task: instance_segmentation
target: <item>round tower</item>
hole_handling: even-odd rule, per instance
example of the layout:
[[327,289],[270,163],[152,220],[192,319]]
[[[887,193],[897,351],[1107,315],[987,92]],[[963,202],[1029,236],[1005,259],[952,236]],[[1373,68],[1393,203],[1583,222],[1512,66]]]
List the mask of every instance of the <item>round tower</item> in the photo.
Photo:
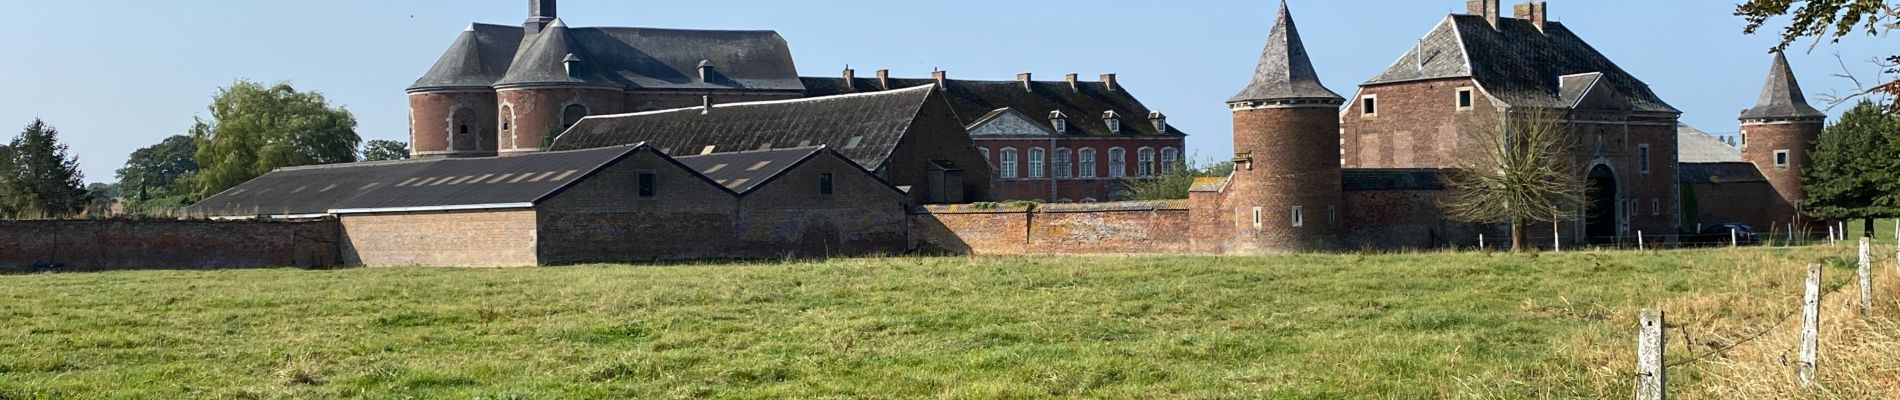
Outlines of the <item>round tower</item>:
[[540,32],[532,34],[527,46],[509,67],[507,72],[495,85],[497,102],[493,107],[498,127],[496,138],[498,155],[507,156],[542,151],[546,138],[564,131],[586,116],[621,112],[626,85],[615,83],[602,68],[597,68],[583,47],[574,44],[570,30],[561,19],[556,18]]
[[499,66],[484,62],[481,34],[476,25],[471,25],[458,38],[429,71],[407,90],[410,103],[410,141],[414,157],[467,157],[495,155],[496,117],[496,94],[491,85],[500,75]]
[[1234,236],[1229,250],[1242,253],[1336,249],[1339,229],[1337,216],[1341,206],[1340,125],[1338,111],[1345,99],[1321,85],[1285,3],[1283,2],[1250,85],[1227,102],[1233,113],[1233,138],[1236,165],[1221,206],[1233,213]]
[[1753,163],[1779,195],[1766,210],[1765,219],[1783,225],[1806,222],[1801,213],[1801,201],[1806,197],[1800,174],[1809,161],[1809,152],[1824,129],[1827,116],[1807,103],[1785,55],[1776,53],[1764,87],[1756,105],[1741,114],[1741,153],[1743,160]]

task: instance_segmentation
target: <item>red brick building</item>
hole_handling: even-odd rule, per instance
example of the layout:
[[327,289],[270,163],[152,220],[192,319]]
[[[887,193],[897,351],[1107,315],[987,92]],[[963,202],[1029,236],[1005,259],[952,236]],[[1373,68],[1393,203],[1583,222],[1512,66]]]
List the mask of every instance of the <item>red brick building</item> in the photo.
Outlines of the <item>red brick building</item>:
[[1807,103],[1792,69],[1784,55],[1776,53],[1756,105],[1740,114],[1741,134],[1738,147],[1717,141],[1691,128],[1685,128],[1682,137],[1682,179],[1693,199],[1684,198],[1687,221],[1693,225],[1712,226],[1728,223],[1743,223],[1755,228],[1760,233],[1782,238],[1792,229],[1803,234],[1819,228],[1808,226],[1816,223],[1802,215],[1801,202],[1805,195],[1800,175],[1809,162],[1809,153],[1824,129],[1827,116]]

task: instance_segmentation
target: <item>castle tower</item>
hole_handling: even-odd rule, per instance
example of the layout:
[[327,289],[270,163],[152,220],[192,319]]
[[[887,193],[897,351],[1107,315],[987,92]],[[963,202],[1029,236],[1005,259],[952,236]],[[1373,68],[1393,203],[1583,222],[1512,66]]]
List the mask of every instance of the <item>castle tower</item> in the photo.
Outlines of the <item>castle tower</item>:
[[1340,128],[1339,109],[1345,99],[1322,85],[1306,52],[1284,0],[1250,85],[1227,102],[1233,113],[1233,139],[1236,167],[1222,199],[1222,208],[1231,214],[1235,234],[1229,250],[1242,253],[1331,249],[1335,246],[1338,229],[1336,216],[1341,204]]
[[1742,159],[1754,164],[1780,196],[1768,209],[1767,219],[1785,225],[1799,220],[1802,200],[1805,196],[1800,174],[1809,161],[1809,152],[1825,127],[1826,115],[1808,104],[1785,56],[1777,52],[1756,106],[1743,112],[1741,116]]
[[413,156],[421,158],[436,157],[474,157],[495,155],[496,147],[496,94],[490,83],[502,73],[499,64],[485,61],[480,48],[480,36],[474,24],[463,32],[427,73],[407,90],[410,103],[410,139]]
[[541,151],[548,137],[564,131],[585,116],[618,113],[624,101],[624,85],[614,83],[597,61],[575,43],[569,28],[563,21],[557,18],[538,34],[533,35],[501,79],[494,84],[498,104],[495,112],[501,121],[497,137],[499,156],[508,156]]

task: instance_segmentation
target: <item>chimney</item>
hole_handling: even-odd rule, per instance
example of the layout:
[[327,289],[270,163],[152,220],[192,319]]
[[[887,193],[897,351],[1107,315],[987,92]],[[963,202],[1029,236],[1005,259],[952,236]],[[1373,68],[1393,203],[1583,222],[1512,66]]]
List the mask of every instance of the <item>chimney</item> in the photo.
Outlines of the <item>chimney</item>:
[[1501,11],[1501,7],[1500,0],[1467,0],[1468,9],[1467,14],[1482,17],[1496,30],[1499,26],[1499,19]]
[[558,17],[556,0],[530,0],[530,16],[524,24],[524,29],[527,34],[538,34],[543,30]]
[[880,90],[890,90],[891,88],[889,77],[889,69],[879,69],[875,72]]
[[713,101],[711,95],[703,95],[702,98],[702,115],[709,114],[713,106]]
[[1079,79],[1079,75],[1074,73],[1070,73],[1065,76],[1065,79],[1073,91],[1078,93],[1080,92]]
[[937,70],[932,72],[932,77],[936,82],[940,90],[947,90],[947,71]]
[[1101,82],[1105,85],[1108,91],[1113,92],[1119,91],[1119,87],[1117,83],[1117,75],[1113,73],[1100,75]]
[[1032,73],[1021,73],[1017,74],[1017,80],[1018,80],[1026,92],[1033,92],[1033,77]]
[[844,88],[849,92],[856,92],[855,83],[855,70],[847,66],[843,71]]
[[1513,6],[1514,12],[1514,18],[1532,23],[1540,31],[1544,30],[1548,21],[1547,3],[1543,1],[1528,1]]

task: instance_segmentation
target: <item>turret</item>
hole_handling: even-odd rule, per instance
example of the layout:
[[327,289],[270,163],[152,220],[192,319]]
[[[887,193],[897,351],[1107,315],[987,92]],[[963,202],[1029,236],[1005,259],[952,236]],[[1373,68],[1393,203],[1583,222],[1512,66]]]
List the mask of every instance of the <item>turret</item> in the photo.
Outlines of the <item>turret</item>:
[[470,25],[456,40],[423,77],[407,89],[411,106],[410,140],[414,156],[421,158],[436,157],[473,157],[494,155],[496,151],[497,124],[496,107],[495,92],[490,85],[501,76],[505,64],[494,63],[495,54],[484,54],[480,44],[485,30],[490,35],[506,37],[491,26]]
[[1322,85],[1312,65],[1284,0],[1250,84],[1228,102],[1233,114],[1233,139],[1236,167],[1223,199],[1223,209],[1231,210],[1235,236],[1231,250],[1238,252],[1258,252],[1323,250],[1334,246],[1338,229],[1335,216],[1341,204],[1340,127],[1338,109],[1345,99]]
[[1757,104],[1741,114],[1742,158],[1753,163],[1780,196],[1769,209],[1769,219],[1784,224],[1800,222],[1801,201],[1805,196],[1800,174],[1809,162],[1809,153],[1825,126],[1826,114],[1809,105],[1784,54],[1776,53]]
[[[541,151],[549,136],[564,131],[586,116],[620,112],[624,99],[624,85],[613,82],[603,69],[596,65],[598,58],[576,43],[570,28],[561,19],[554,19],[543,31],[526,44],[502,78],[494,85],[499,103],[498,113],[504,121],[497,147],[500,157]],[[551,8],[552,0],[544,2]]]

